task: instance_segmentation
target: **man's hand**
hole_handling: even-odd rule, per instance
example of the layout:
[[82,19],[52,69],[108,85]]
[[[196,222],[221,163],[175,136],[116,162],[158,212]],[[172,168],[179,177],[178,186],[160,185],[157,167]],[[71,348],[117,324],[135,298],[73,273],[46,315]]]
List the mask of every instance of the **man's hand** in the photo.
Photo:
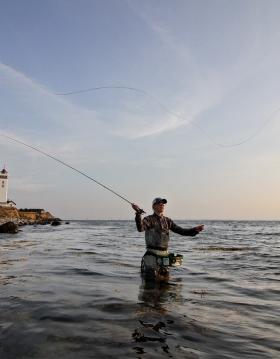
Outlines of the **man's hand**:
[[131,203],[132,208],[136,211],[137,214],[145,214],[146,212],[137,205],[135,203]]
[[196,233],[198,233],[202,231],[203,229],[204,231],[204,225],[200,225],[193,228],[198,232]]
[[132,208],[137,212],[141,209],[140,208],[137,204],[133,203],[131,203]]

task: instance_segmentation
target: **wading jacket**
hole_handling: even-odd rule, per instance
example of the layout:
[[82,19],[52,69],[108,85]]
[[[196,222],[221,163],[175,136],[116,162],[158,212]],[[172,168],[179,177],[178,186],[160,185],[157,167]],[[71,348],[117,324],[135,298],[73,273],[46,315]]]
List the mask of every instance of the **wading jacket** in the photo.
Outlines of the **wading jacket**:
[[181,235],[186,236],[194,236],[199,233],[195,228],[185,229],[175,224],[170,218],[163,216],[159,216],[155,213],[146,217],[142,218],[140,213],[136,213],[135,222],[136,222],[137,230],[140,232],[145,231],[145,237],[146,247],[148,248],[162,250],[167,250],[168,246],[169,238],[169,230]]

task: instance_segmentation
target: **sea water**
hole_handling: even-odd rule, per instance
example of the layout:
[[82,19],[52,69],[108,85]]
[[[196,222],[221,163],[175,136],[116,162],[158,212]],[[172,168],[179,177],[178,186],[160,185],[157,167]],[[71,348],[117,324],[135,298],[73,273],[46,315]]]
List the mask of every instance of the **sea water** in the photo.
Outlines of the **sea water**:
[[[172,269],[170,277],[167,282],[144,282],[139,272],[141,258],[145,250],[143,234],[137,232],[133,221],[72,221],[59,227],[45,226],[26,226],[16,235],[0,234],[0,359],[33,358],[44,359],[57,358],[214,358],[280,358],[280,265],[280,222],[205,221],[205,231],[196,237],[187,237],[171,234],[170,251],[185,255],[182,267]],[[179,221],[175,223],[185,227],[191,227],[201,222]]]

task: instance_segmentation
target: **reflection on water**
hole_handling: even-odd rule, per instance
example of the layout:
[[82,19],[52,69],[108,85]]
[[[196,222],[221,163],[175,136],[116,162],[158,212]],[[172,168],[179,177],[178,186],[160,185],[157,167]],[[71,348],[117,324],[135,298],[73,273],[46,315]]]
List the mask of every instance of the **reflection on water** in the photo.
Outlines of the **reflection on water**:
[[[136,233],[134,222],[93,221],[89,222],[73,222],[69,225],[56,228],[50,226],[38,227],[26,227],[16,235],[3,235],[0,239],[0,359],[41,359],[60,358],[64,359],[91,358],[205,358],[209,359],[232,358],[280,358],[280,324],[279,317],[280,273],[279,269],[280,249],[279,239],[280,227],[279,222],[207,222],[205,233],[195,239],[173,236],[171,243],[172,251],[184,253],[185,262],[182,267],[173,269],[167,281],[147,281],[140,276],[139,269],[141,258],[145,250],[142,234]],[[190,226],[193,224],[182,222],[182,226]]]
[[152,307],[164,313],[166,305],[172,302],[179,302],[183,303],[183,299],[181,295],[181,290],[182,286],[180,277],[175,281],[171,282],[169,277],[165,279],[159,280],[148,280],[141,276],[142,282],[140,287],[138,299],[144,304],[148,307]]
[[147,350],[145,344],[151,349],[151,345],[154,351],[165,353],[171,355],[168,343],[168,337],[173,334],[168,332],[168,326],[175,322],[167,317],[168,310],[168,306],[171,302],[182,301],[181,293],[181,284],[179,279],[176,283],[171,283],[169,277],[159,280],[149,280],[142,276],[141,275],[142,281],[139,290],[139,307],[137,311],[138,319],[138,324],[132,333],[132,337],[137,346],[133,347],[137,354],[145,354]]

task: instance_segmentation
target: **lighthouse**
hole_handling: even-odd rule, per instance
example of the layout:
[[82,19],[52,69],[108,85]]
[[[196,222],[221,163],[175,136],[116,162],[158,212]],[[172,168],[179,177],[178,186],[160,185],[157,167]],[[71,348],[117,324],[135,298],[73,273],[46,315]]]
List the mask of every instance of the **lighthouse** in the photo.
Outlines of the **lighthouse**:
[[8,204],[8,173],[6,169],[5,170],[5,166],[0,173],[0,206],[7,206]]

